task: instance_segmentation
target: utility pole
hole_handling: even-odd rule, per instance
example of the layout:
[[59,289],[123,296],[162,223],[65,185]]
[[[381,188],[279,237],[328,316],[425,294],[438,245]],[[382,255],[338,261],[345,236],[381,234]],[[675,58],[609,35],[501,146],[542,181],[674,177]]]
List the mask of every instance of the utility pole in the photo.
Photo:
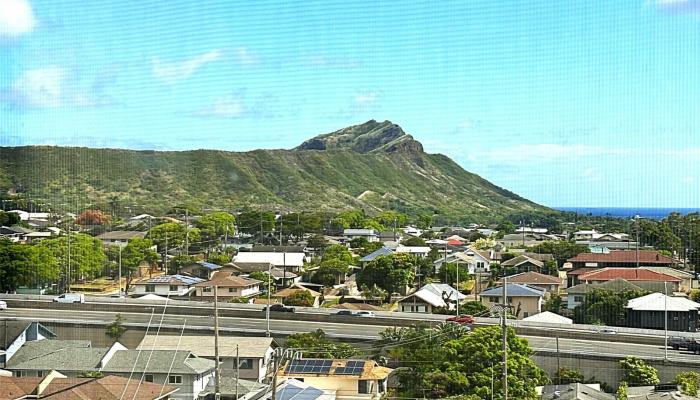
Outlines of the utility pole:
[[220,371],[219,344],[219,331],[218,308],[218,287],[216,284],[214,287],[214,333],[215,361],[215,398],[216,400],[220,399],[221,394],[220,387],[221,382]]
[[186,228],[185,243],[185,255],[188,256],[188,248],[189,243],[188,239],[189,229],[189,225],[188,210],[189,209],[185,208],[186,214],[186,225],[185,230]]
[[266,317],[266,321],[267,325],[266,334],[267,337],[271,337],[270,324],[270,318],[271,296],[271,287],[272,279],[271,268],[272,264],[268,262],[268,285],[267,296]]
[[502,330],[502,334],[503,368],[502,384],[503,386],[503,399],[508,400],[508,383],[507,379],[508,375],[507,360],[507,353],[508,349],[507,342],[507,313],[509,306],[507,299],[507,277],[504,273],[503,284],[503,311]]
[[396,233],[397,225],[397,219],[398,218],[394,217],[393,224],[393,234],[394,240],[396,243],[397,239],[397,235]]
[[459,278],[459,274],[460,264],[456,262],[456,278],[457,282],[456,284],[457,288],[456,299],[456,316],[460,316],[459,309],[459,304],[460,306],[459,299],[459,293],[460,295],[459,288],[460,283]]
[[119,250],[118,271],[118,297],[121,298],[122,296],[122,288],[121,284],[122,272],[122,247],[120,243]]
[[272,387],[271,400],[276,400],[277,375],[279,366],[279,357],[277,354],[273,354],[274,365],[273,372]]
[[168,236],[166,231],[165,236],[165,247],[164,260],[164,264],[165,274],[168,274],[168,267],[167,263],[168,259],[167,254],[168,256]]
[[264,244],[263,235],[263,220],[262,207],[260,207],[260,214],[259,212],[260,218],[260,243],[263,244]]
[[561,385],[561,378],[560,373],[561,369],[560,364],[560,352],[559,341],[559,337],[557,334],[556,339],[556,344],[557,364],[557,379],[558,383],[557,384]]
[[667,292],[667,284],[664,280],[664,361],[668,361],[668,312],[667,301],[668,297]]
[[239,378],[239,367],[240,363],[239,356],[239,346],[237,343],[236,348],[236,382],[235,395],[235,399],[239,398],[238,394]]
[[636,267],[638,268],[640,267],[639,250],[639,244],[640,246],[639,239],[639,215],[635,215],[636,227]]
[[70,293],[71,289],[71,234],[71,229],[70,224],[67,224],[67,255],[68,259],[67,266],[67,292]]

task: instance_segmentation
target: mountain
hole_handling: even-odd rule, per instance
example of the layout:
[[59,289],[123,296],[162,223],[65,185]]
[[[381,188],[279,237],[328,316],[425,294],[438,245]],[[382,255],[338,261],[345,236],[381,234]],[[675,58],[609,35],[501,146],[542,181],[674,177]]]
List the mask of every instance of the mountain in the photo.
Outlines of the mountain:
[[363,208],[369,212],[385,209],[394,209],[413,214],[431,212],[478,221],[519,211],[537,211],[546,209],[464,170],[445,155],[425,153],[421,144],[390,121],[372,121],[314,137],[292,150],[258,150],[246,152],[203,150],[175,152],[42,146],[0,147],[0,190],[11,193],[25,192],[34,199],[69,208],[78,208],[94,205],[105,207],[131,207],[143,211],[164,211],[176,204],[193,203],[207,207],[237,209],[247,206],[303,211]]

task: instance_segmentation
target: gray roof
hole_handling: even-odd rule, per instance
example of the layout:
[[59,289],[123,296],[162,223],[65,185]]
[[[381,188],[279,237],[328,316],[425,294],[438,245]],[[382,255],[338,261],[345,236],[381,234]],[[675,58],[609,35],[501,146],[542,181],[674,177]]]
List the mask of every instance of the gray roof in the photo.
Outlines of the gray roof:
[[574,384],[560,385],[548,385],[543,387],[541,399],[546,400],[552,400],[556,399],[561,400],[614,400],[615,396],[595,389],[580,383],[572,383]]
[[[512,284],[508,283],[506,289],[508,297],[539,297],[543,296],[544,291],[522,284]],[[480,293],[481,296],[492,297],[497,297],[502,296],[503,290],[502,285],[498,287],[490,288]]]
[[106,373],[130,373],[132,370],[136,372],[162,373],[167,374],[169,370],[174,374],[202,374],[214,369],[214,361],[194,356],[189,350],[156,350],[152,351],[143,349],[142,351],[136,350],[123,350],[117,351],[107,363],[102,370]]
[[[228,396],[232,396],[237,393],[240,396],[263,389],[268,386],[257,381],[242,379],[236,379],[235,376],[223,375],[221,377],[221,382],[220,391],[222,395]],[[201,396],[210,393],[215,393],[215,380],[211,378],[204,392],[199,395]]]
[[[160,350],[191,349],[192,353],[200,357],[214,357],[214,340],[213,336],[198,336],[190,335],[182,336],[181,340],[179,335],[159,335],[156,340],[156,335],[146,335],[136,349],[149,350],[153,348]],[[273,339],[268,337],[250,337],[228,336],[219,336],[220,357],[236,357],[236,346],[238,346],[239,357],[250,358],[263,358],[270,347],[273,347]]]
[[389,255],[393,254],[393,250],[390,249],[386,247],[382,247],[363,257],[358,261],[363,262],[369,262],[381,256]]
[[78,371],[95,370],[103,356],[108,352],[109,348],[92,348],[89,341],[42,340],[42,341],[29,342],[22,346],[8,362],[7,369],[14,370],[39,370]]
[[109,231],[111,232],[106,232],[95,237],[101,240],[128,240],[135,237],[143,238],[147,235],[145,232],[137,231]]
[[133,283],[133,285],[160,284],[179,284],[189,286],[206,281],[205,279],[184,275],[176,274],[174,275],[165,275],[159,276],[146,280],[138,282]]
[[4,320],[0,328],[0,346],[5,345],[9,345],[15,341],[23,332],[34,326],[38,329],[41,334],[48,339],[55,339],[57,335],[45,327],[45,326],[38,322]]
[[528,262],[540,268],[544,268],[544,262],[537,260],[525,255],[520,255],[501,263],[502,266],[513,266],[515,267],[527,262]]
[[610,290],[608,291],[619,292],[627,290],[640,291],[644,290],[644,289],[622,278],[615,279],[598,284],[589,284],[583,283],[566,289],[567,294],[586,294],[595,289]]

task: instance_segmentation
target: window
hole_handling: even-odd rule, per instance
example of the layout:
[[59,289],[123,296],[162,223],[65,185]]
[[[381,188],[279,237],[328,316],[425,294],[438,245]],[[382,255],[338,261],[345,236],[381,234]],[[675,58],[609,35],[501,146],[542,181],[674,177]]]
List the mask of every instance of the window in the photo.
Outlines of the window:
[[176,285],[170,285],[169,287],[169,291],[174,292],[178,291],[178,286]]
[[153,284],[149,284],[145,285],[145,292],[150,293],[156,292],[155,291],[155,285]]
[[25,371],[17,370],[19,371],[15,371],[15,377],[21,377],[26,376],[24,372]]
[[576,302],[580,303],[584,301],[584,300],[583,296],[574,296],[574,302]]
[[43,377],[44,375],[44,371],[37,371],[37,377]]
[[154,378],[153,374],[145,374],[144,377],[144,381],[149,382],[154,382]]
[[182,382],[182,376],[180,375],[170,375],[168,378],[168,383],[171,384],[181,384]]
[[237,291],[237,289],[232,287],[229,287],[228,290],[229,293],[236,293]]
[[529,316],[529,312],[524,312],[523,317],[526,318]]
[[203,288],[203,292],[207,293],[211,293],[212,291],[212,287],[208,286]]
[[240,360],[239,358],[239,363],[238,368],[241,369],[252,369],[253,367],[253,361],[255,360],[248,358],[241,358]]
[[369,394],[370,392],[370,388],[369,381],[365,380],[359,380],[358,383],[358,393],[363,394]]

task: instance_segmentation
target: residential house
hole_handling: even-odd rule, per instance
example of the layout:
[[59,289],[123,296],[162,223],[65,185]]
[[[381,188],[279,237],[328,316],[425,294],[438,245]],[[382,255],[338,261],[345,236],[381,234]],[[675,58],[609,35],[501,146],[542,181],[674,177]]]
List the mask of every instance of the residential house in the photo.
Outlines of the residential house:
[[[335,400],[339,397],[336,396],[337,390],[331,389],[320,389],[304,382],[300,379],[287,379],[280,383],[275,390],[274,397],[275,400]],[[273,400],[273,395],[272,391],[266,388],[258,393],[251,393],[251,396],[244,397],[243,400]]]
[[517,272],[538,271],[542,271],[544,267],[544,262],[537,260],[526,255],[519,255],[515,257],[501,263],[501,266],[505,268],[517,268]]
[[[230,375],[229,372],[236,370],[236,360],[238,359],[239,378],[261,382],[265,379],[274,349],[276,345],[273,339],[269,337],[242,337],[220,335],[219,340],[219,355],[223,375]],[[190,349],[195,356],[215,361],[214,337],[211,335],[205,336],[183,335],[159,335],[147,334],[136,349],[141,351]]]
[[0,227],[0,237],[6,238],[13,242],[25,242],[25,235],[26,235],[34,231],[33,230],[25,228],[21,226],[17,225],[12,226],[4,226]]
[[278,374],[278,379],[296,379],[321,390],[335,390],[337,400],[360,400],[365,399],[370,400],[379,399],[386,395],[388,377],[394,371],[390,368],[379,366],[374,360],[320,359],[305,359],[292,359],[281,368]]
[[[219,394],[218,400],[257,399],[261,399],[268,390],[269,386],[254,380],[240,379],[235,377],[235,373],[222,373],[220,381]],[[201,394],[199,400],[217,400],[216,393],[216,384],[215,380],[210,380],[209,384]],[[282,400],[278,393],[277,400]]]
[[438,273],[444,263],[453,264],[466,265],[470,275],[473,275],[479,273],[487,273],[490,269],[490,256],[488,251],[479,251],[468,248],[465,251],[455,252],[444,257],[438,259],[433,262],[434,268]]
[[300,285],[301,284],[295,284],[288,288],[285,288],[271,294],[271,298],[285,305],[287,298],[299,292],[307,292],[311,294],[313,298],[313,302],[311,307],[319,308],[322,300],[322,294],[313,290]]
[[261,252],[284,253],[303,253],[305,249],[305,246],[287,245],[256,245],[250,248],[250,252]]
[[422,258],[426,257],[430,251],[430,247],[426,246],[407,246],[399,245],[395,250],[396,253],[406,253]]
[[81,399],[118,400],[124,399],[141,400],[166,400],[174,398],[174,394],[180,389],[172,386],[140,381],[140,376],[136,376],[132,379],[111,375],[95,378],[69,378],[53,370],[44,377],[0,377],[0,399],[12,400],[29,399],[56,400]]
[[365,238],[369,242],[375,242],[379,241],[379,236],[377,231],[373,229],[356,229],[352,228],[350,229],[344,229],[343,235],[348,241],[359,238]]
[[113,245],[117,245],[122,247],[127,245],[128,241],[133,238],[145,238],[147,232],[135,231],[112,231],[106,232],[95,237],[102,241],[104,246],[107,247]]
[[390,255],[394,253],[394,250],[391,249],[387,247],[381,247],[373,252],[361,258],[360,258],[359,262],[364,265],[366,263],[370,262],[379,257],[384,256]]
[[581,253],[572,258],[568,259],[574,269],[585,267],[601,268],[608,267],[621,268],[619,267],[633,268],[639,266],[671,267],[677,264],[677,261],[670,257],[661,254],[656,251],[641,250],[639,251],[618,250],[607,253]]
[[[514,284],[508,283],[506,286],[507,304],[513,307],[511,311],[517,319],[522,319],[541,312],[544,299],[544,291],[539,289],[530,287],[522,284]],[[480,293],[481,297],[489,308],[501,304],[505,304],[503,297],[503,284],[502,286],[490,288]]]
[[442,284],[432,283],[424,286],[422,288],[398,301],[398,306],[397,311],[415,313],[432,313],[435,308],[439,308],[454,309],[456,302],[465,300],[467,296],[461,293],[456,289],[447,284]]
[[627,388],[627,400],[697,400],[697,397],[689,395],[683,394],[679,385],[673,384],[660,384],[662,385],[650,386],[635,386]]
[[622,278],[617,278],[609,281],[596,284],[592,284],[584,283],[570,287],[566,289],[567,297],[567,308],[571,310],[584,302],[588,293],[595,289],[599,289],[611,291],[617,293],[625,291],[643,291],[644,289]]
[[179,269],[182,274],[190,275],[201,278],[206,280],[211,279],[214,273],[223,267],[217,264],[204,261],[199,261],[184,266]]
[[14,376],[41,377],[54,370],[68,377],[76,377],[87,372],[99,372],[106,375],[115,375],[124,377],[143,376],[143,381],[163,385],[167,385],[180,389],[171,396],[172,399],[195,400],[213,376],[215,363],[210,360],[198,357],[188,350],[155,350],[151,351],[129,350],[118,342],[107,348],[93,348],[88,341],[43,340],[38,342],[30,342],[21,347],[9,361],[6,369],[13,372]]
[[423,230],[419,229],[414,226],[408,226],[404,228],[403,227],[403,232],[407,235],[412,236],[419,237],[423,234]]
[[0,326],[0,344],[3,351],[0,355],[0,368],[4,366],[12,357],[25,343],[50,339],[56,339],[56,334],[38,322],[32,322],[3,320]]
[[133,290],[133,294],[138,296],[148,294],[154,294],[167,297],[190,297],[195,290],[195,285],[205,281],[204,279],[185,275],[175,274],[177,275],[164,275],[155,277],[132,283]]
[[500,243],[506,247],[529,247],[537,245],[543,241],[552,240],[549,236],[537,233],[515,233],[511,234],[506,234],[501,238],[496,241]]
[[276,288],[288,287],[301,281],[301,276],[291,271],[285,271],[277,267],[270,263],[248,263],[239,262],[235,263],[229,263],[224,266],[224,270],[230,270],[234,272],[234,274],[245,277],[248,277],[251,273],[256,272],[270,273],[274,279]]
[[397,230],[398,231],[382,231],[378,233],[378,240],[381,242],[385,242],[389,241],[394,242],[399,242],[404,238],[403,233]]
[[698,282],[696,278],[694,273],[687,271],[681,270],[676,268],[662,267],[642,267],[645,269],[664,274],[673,276],[682,280],[679,284],[679,291],[687,292],[698,287]]
[[574,232],[572,235],[574,240],[577,241],[586,241],[590,240],[599,233],[595,230],[581,230]]
[[38,241],[50,238],[56,236],[54,232],[48,230],[46,231],[36,231],[30,232],[24,235],[24,240],[29,243],[38,242]]
[[233,259],[233,264],[244,263],[271,263],[276,267],[284,270],[299,273],[304,265],[305,259],[305,253],[301,252],[290,253],[268,252],[239,252]]
[[541,397],[542,400],[614,400],[617,398],[613,395],[602,391],[599,384],[593,385],[591,384],[575,383],[559,385],[547,385],[542,388]]
[[668,315],[667,324],[668,330],[675,331],[679,331],[696,332],[698,325],[698,313],[700,309],[700,303],[695,302],[683,297],[674,297],[666,295],[662,293],[652,293],[644,296],[629,300],[626,306],[627,314],[627,326],[635,328],[650,329],[665,329],[664,316]]
[[[260,285],[261,281],[254,279],[237,276],[231,271],[216,271],[210,280],[198,283],[194,285],[196,291],[196,295],[199,299],[213,301],[216,293],[221,302],[233,298],[250,298],[260,293]],[[215,294],[215,287],[217,290]]]
[[[508,283],[523,284],[542,290],[551,295],[558,295],[560,287],[562,283],[562,279],[558,277],[552,276],[530,271],[531,272],[524,272],[509,276],[506,278]],[[497,282],[498,286],[503,284],[503,278]]]
[[671,292],[678,292],[681,279],[674,276],[642,268],[602,268],[579,275],[578,280],[584,283],[597,284],[619,278],[624,279],[648,291]]
[[535,322],[539,323],[560,324],[573,324],[573,320],[569,318],[560,315],[549,311],[545,311],[540,313],[532,315],[523,319],[524,322]]

